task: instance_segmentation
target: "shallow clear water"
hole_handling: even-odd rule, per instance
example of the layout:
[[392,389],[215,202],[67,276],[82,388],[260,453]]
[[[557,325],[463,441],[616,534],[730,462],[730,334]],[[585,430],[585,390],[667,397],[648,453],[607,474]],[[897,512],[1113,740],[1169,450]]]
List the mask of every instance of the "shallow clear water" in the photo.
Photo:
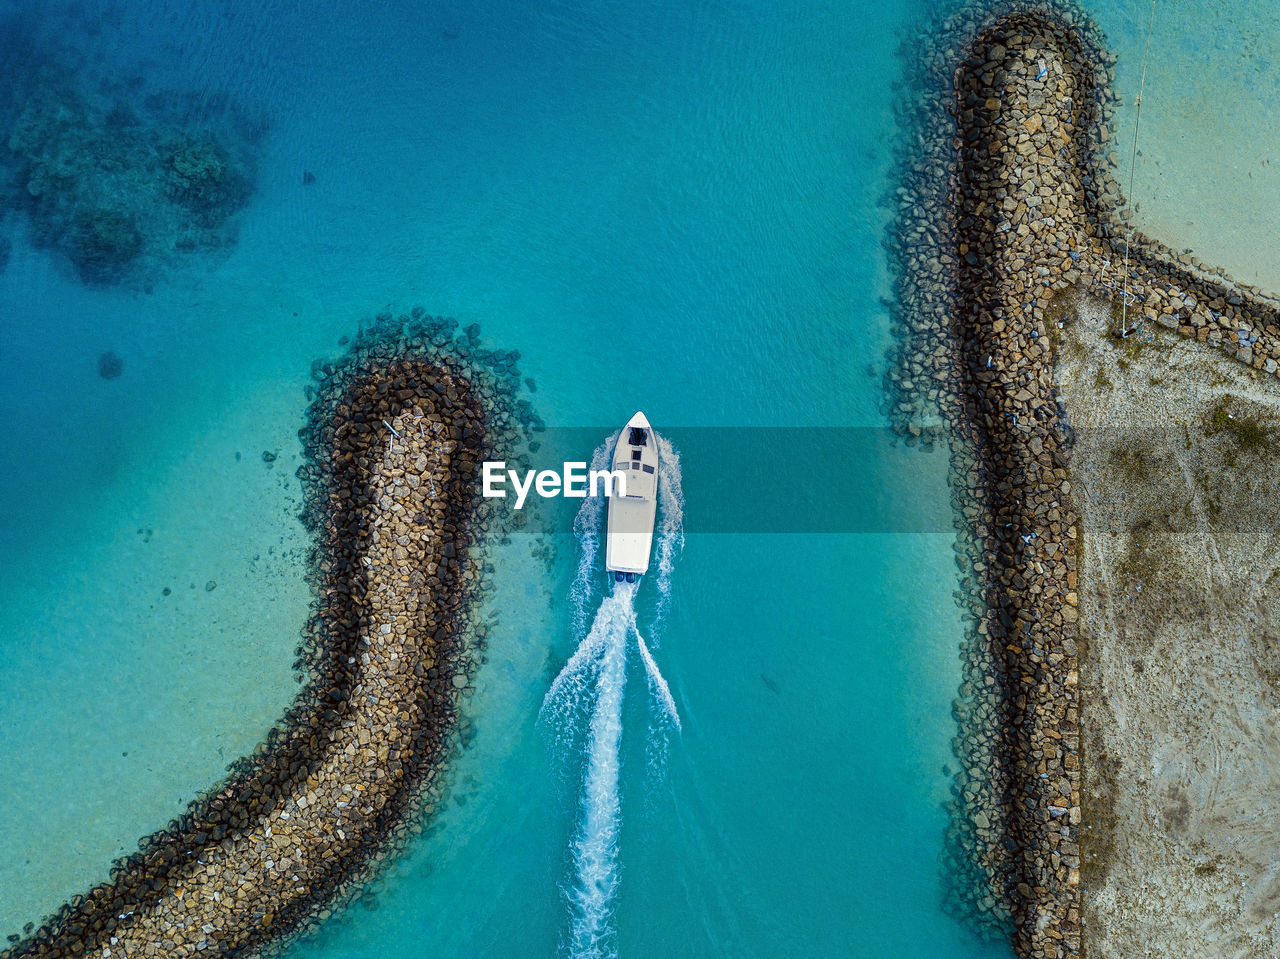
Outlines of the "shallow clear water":
[[[18,928],[89,884],[259,739],[295,692],[290,666],[306,607],[296,469],[310,363],[377,310],[415,305],[482,325],[486,344],[521,350],[538,412],[553,426],[611,428],[639,407],[679,445],[682,428],[875,426],[886,329],[882,194],[889,184],[898,39],[920,10],[914,5],[716,3],[364,4],[318,7],[129,2],[43,11],[93,69],[146,73],[148,85],[222,92],[271,118],[256,185],[231,256],[168,268],[150,287],[85,288],[61,256],[29,245],[20,216],[2,222],[15,247],[0,281],[0,434],[5,452],[0,577],[0,932]],[[623,720],[617,942],[622,955],[1005,956],[941,913],[938,871],[959,636],[949,529],[827,534],[713,533],[712,465],[685,455],[687,541],[655,658],[670,684],[684,727],[671,741],[665,779],[646,775],[643,668],[632,658]],[[565,940],[577,784],[557,771],[537,707],[574,645],[569,597],[577,545],[566,523],[549,566],[520,535],[497,557],[497,627],[469,709],[476,738],[456,767],[450,807],[364,898],[299,945],[296,956],[555,955]],[[1145,215],[1187,244],[1221,243],[1213,258],[1251,278],[1280,277],[1275,261],[1259,262],[1277,206],[1263,140],[1231,146],[1253,172],[1222,187],[1197,144],[1212,140],[1223,101],[1256,127],[1268,116],[1256,76],[1220,52],[1258,9],[1236,0],[1205,30],[1187,15],[1163,20],[1153,50],[1218,91],[1200,107],[1168,68],[1149,72],[1144,122]],[[873,451],[848,466],[877,485],[910,483],[923,502],[945,503],[941,456],[883,457]],[[1097,11],[1121,52],[1125,90],[1144,39],[1146,4],[1105,3]],[[1220,193],[1259,212],[1217,229]],[[1251,56],[1277,62],[1277,31],[1250,34]],[[120,379],[99,379],[97,355],[110,348],[125,361]],[[1184,152],[1198,159],[1185,191],[1167,170]],[[1177,103],[1196,123],[1161,125]],[[656,614],[644,586],[638,598],[642,625]]]
[[[1207,264],[1224,268],[1235,278],[1273,290],[1280,289],[1280,258],[1273,241],[1280,185],[1280,129],[1273,121],[1280,85],[1280,8],[1266,0],[1232,0],[1228,3],[1156,3],[1153,19],[1149,0],[1090,4],[1120,58],[1116,83],[1126,105],[1118,117],[1117,146],[1121,182],[1137,204],[1137,219],[1143,228],[1177,250],[1191,249]],[[1145,83],[1141,82],[1149,27],[1150,37]],[[1135,103],[1142,87],[1141,123]],[[1132,155],[1136,125],[1138,156]]]

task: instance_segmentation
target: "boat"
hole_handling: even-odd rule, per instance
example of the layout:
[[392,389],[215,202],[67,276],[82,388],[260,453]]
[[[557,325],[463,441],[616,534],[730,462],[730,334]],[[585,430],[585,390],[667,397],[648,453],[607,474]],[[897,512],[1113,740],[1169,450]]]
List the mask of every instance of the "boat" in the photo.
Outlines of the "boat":
[[619,495],[616,487],[610,490],[606,530],[606,571],[618,582],[626,581],[633,583],[647,572],[650,558],[657,503],[658,479],[658,452],[655,434],[644,413],[637,411],[618,434],[614,447],[612,469],[625,477],[625,495]]

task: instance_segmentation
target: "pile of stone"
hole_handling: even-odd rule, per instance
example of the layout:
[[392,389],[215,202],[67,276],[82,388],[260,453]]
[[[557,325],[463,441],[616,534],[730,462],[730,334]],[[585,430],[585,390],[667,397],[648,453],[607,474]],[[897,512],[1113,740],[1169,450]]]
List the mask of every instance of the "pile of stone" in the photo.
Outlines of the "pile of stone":
[[310,460],[300,471],[307,492],[306,518],[317,538],[310,566],[316,599],[300,656],[311,678],[293,706],[254,755],[236,762],[226,780],[112,869],[111,880],[76,898],[4,954],[5,959],[23,956],[243,956],[278,943],[327,915],[342,895],[370,878],[374,869],[443,801],[445,760],[456,747],[455,730],[484,628],[472,616],[483,595],[479,541],[494,523],[479,493],[479,463],[488,456],[511,457],[534,417],[516,404],[517,356],[479,349],[477,327],[454,339],[456,324],[417,312],[411,316],[378,318],[337,366],[318,366],[319,394],[303,434]]
[[964,8],[909,54],[919,71],[902,102],[904,139],[890,242],[895,261],[897,353],[890,371],[891,418],[909,442],[948,441],[967,637],[957,714],[960,769],[954,786],[947,866],[952,906],[993,936],[1010,934],[1021,956],[1075,956],[1080,950],[1078,619],[1076,561],[1080,539],[1067,470],[1071,432],[1053,387],[1053,338],[1065,316],[1061,295],[1077,287],[1118,300],[1124,335],[1145,319],[1228,350],[1263,374],[1275,374],[1280,347],[1276,302],[1254,288],[1237,286],[1189,256],[1176,255],[1131,229],[1109,159],[1113,61],[1089,17],[1068,3],[998,3]]

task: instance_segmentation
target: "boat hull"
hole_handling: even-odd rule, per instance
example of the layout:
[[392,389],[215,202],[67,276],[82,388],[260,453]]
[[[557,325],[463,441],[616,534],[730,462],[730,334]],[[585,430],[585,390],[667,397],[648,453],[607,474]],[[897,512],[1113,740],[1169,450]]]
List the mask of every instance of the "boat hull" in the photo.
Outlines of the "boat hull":
[[637,412],[620,431],[614,445],[611,468],[625,477],[625,495],[619,495],[618,489],[611,489],[607,514],[605,567],[609,573],[624,575],[629,581],[646,573],[650,560],[657,505],[658,455],[655,435],[643,413]]

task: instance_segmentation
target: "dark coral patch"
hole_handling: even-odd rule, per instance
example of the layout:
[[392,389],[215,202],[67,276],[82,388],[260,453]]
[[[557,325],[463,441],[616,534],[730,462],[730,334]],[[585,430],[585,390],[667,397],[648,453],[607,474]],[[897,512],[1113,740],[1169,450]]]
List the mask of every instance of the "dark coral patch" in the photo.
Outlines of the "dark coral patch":
[[122,375],[124,362],[114,351],[109,350],[101,353],[98,358],[98,372],[101,379],[109,380],[118,378]]

